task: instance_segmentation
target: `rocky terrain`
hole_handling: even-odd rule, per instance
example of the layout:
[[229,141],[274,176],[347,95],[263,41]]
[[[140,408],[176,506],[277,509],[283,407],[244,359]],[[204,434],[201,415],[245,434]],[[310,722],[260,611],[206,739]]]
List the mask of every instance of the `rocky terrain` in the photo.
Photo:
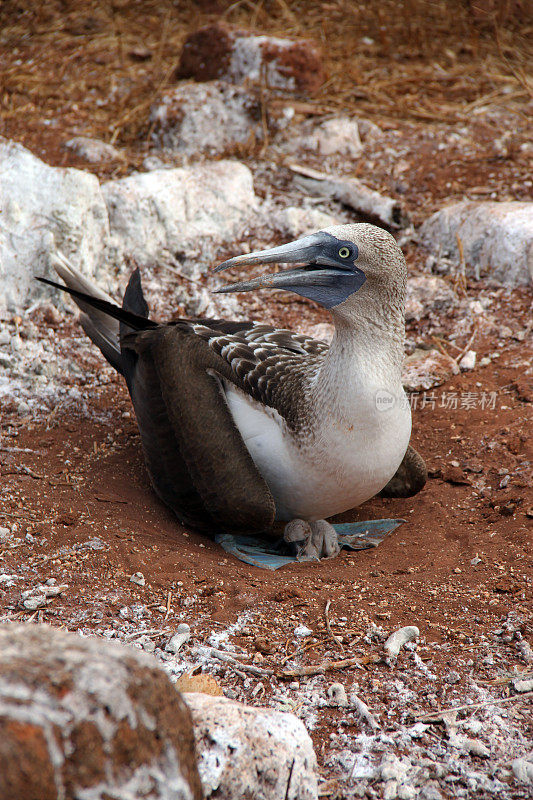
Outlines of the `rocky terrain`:
[[[0,153],[0,622],[41,622],[149,652],[190,701],[203,790],[207,797],[253,797],[412,798],[528,797],[533,787],[531,610],[532,448],[533,105],[527,55],[528,21],[519,2],[513,18],[498,17],[491,3],[477,3],[475,15],[458,2],[453,23],[439,2],[426,14],[414,1],[410,17],[379,19],[391,4],[371,4],[368,18],[340,3],[233,6],[215,3],[147,4],[144,12],[121,5],[76,4],[69,10],[10,3],[0,13],[4,58]],[[208,269],[233,254],[289,240],[336,222],[364,221],[382,224],[396,235],[409,267],[405,379],[413,412],[413,442],[429,464],[430,480],[420,496],[407,500],[375,499],[344,515],[341,521],[397,516],[407,521],[375,550],[343,554],[330,562],[291,565],[273,573],[238,563],[208,539],[181,527],[150,489],[127,390],[78,327],[74,305],[36,282],[35,276],[54,276],[50,257],[59,250],[117,300],[137,264],[154,319],[191,315],[259,319],[328,340],[333,330],[326,311],[290,294],[212,295],[221,280]],[[273,766],[273,777],[245,761],[250,748]],[[397,647],[389,636],[401,629],[406,636]],[[318,767],[312,761],[305,729],[312,739]]]

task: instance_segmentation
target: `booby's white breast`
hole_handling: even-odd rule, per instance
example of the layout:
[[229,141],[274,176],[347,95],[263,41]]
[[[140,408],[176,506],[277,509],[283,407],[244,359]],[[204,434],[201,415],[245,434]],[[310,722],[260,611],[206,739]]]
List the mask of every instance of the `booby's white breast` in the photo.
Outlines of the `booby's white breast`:
[[378,410],[373,394],[364,404],[359,397],[354,403],[354,414],[338,416],[326,410],[316,429],[303,435],[295,435],[276,410],[263,406],[228,382],[223,383],[229,409],[254,462],[270,489],[275,500],[278,520],[288,520],[299,517],[309,520],[325,518],[359,505],[380,491],[395,473],[402,460],[408,445],[411,431],[410,410],[402,401],[385,411]]

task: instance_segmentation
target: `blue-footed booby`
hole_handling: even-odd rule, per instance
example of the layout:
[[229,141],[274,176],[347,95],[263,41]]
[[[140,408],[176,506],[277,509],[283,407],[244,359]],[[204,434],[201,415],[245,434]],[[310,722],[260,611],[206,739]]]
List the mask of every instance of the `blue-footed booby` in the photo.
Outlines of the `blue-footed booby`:
[[[302,560],[336,555],[343,537],[325,519],[359,505],[380,492],[390,496],[410,496],[423,488],[427,475],[423,460],[410,445],[411,412],[401,381],[404,342],[405,262],[401,250],[389,232],[368,224],[334,226],[281,246],[237,256],[222,263],[215,271],[258,264],[286,264],[298,266],[218,288],[217,292],[243,292],[261,288],[284,289],[314,300],[329,310],[336,328],[331,344],[260,323],[202,319],[182,319],[160,324],[149,319],[138,270],[131,275],[121,308],[62,258],[54,258],[55,269],[67,286],[43,280],[70,293],[80,308],[83,328],[105,357],[125,378],[137,418],[148,472],[155,490],[182,523],[208,533],[226,533],[226,549],[232,549],[233,535],[266,533],[279,523],[285,523],[283,538]],[[360,523],[356,530],[367,530],[367,545],[377,543],[382,533],[396,525]],[[365,534],[356,537],[355,547],[365,546]]]

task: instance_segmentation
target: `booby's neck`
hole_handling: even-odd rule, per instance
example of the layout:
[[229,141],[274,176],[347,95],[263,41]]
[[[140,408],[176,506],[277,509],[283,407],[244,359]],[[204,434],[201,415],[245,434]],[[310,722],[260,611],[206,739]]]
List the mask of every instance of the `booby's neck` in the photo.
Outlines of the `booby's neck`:
[[402,393],[401,376],[404,353],[404,293],[401,287],[390,293],[376,292],[375,287],[365,284],[357,293],[331,310],[335,328],[335,333],[328,352],[321,366],[317,379],[317,389],[322,397],[328,396],[331,403],[337,398],[349,395],[349,403],[357,398],[361,400],[381,389],[395,394]]

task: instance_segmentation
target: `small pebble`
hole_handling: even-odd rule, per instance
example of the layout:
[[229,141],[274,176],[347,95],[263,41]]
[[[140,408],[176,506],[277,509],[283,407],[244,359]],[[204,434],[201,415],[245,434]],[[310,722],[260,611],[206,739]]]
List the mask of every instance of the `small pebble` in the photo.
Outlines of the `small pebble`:
[[533,679],[519,679],[513,681],[513,687],[515,691],[520,693],[533,691]]
[[190,637],[190,626],[185,623],[181,623],[178,627],[176,633],[170,638],[165,647],[165,651],[176,654],[182,646]]
[[457,683],[461,680],[461,676],[460,675],[457,671],[453,670],[451,670],[444,678],[445,683],[452,685]]
[[46,605],[46,596],[43,592],[42,594],[36,594],[29,596],[23,600],[22,604],[24,608],[30,611],[34,611]]
[[386,641],[384,645],[384,650],[389,657],[394,659],[398,657],[400,651],[403,645],[418,638],[420,634],[418,627],[414,626],[406,626],[391,634]]
[[144,576],[142,572],[137,572],[133,574],[132,574],[129,581],[140,586],[145,586],[146,581]]
[[511,765],[514,776],[519,781],[525,783],[533,784],[533,762],[525,758],[518,758],[513,761]]
[[481,742],[477,740],[466,738],[463,742],[462,749],[466,752],[472,755],[484,758],[490,758],[490,752],[486,746]]
[[346,692],[344,686],[340,683],[337,682],[330,685],[327,691],[327,694],[331,705],[341,707],[346,707],[348,704],[348,700]]
[[460,369],[465,370],[472,370],[475,368],[477,355],[475,351],[469,350],[465,354],[461,359],[459,363]]
[[304,638],[311,636],[314,632],[309,628],[303,624],[298,626],[294,630],[294,636]]

